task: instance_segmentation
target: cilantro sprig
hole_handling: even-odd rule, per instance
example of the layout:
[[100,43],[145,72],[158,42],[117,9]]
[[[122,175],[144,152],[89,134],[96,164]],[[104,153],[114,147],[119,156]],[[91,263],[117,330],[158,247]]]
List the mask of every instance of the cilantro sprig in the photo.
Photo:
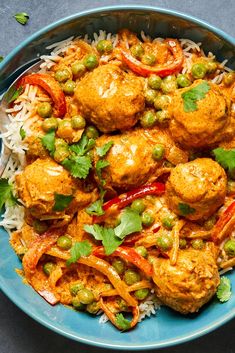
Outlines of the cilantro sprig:
[[219,286],[218,286],[216,294],[220,302],[225,302],[229,300],[231,296],[232,292],[231,291],[231,282],[228,277],[224,276],[222,277],[221,277]]
[[195,209],[191,207],[187,204],[185,203],[179,203],[178,205],[178,209],[181,215],[184,216],[191,214],[193,214],[195,211]]
[[7,201],[10,205],[14,205],[16,202],[17,201],[13,194],[13,188],[11,184],[9,184],[8,179],[3,178],[1,179],[0,180],[0,212],[1,212],[4,205]]
[[50,155],[54,156],[53,155],[55,151],[55,132],[56,131],[52,130],[48,132],[41,138],[41,142],[44,148],[45,148],[49,151]]
[[115,322],[118,328],[122,330],[122,331],[126,331],[126,330],[130,329],[131,325],[130,321],[124,318],[123,314],[122,313],[118,313],[116,316],[116,318]]
[[110,255],[115,251],[117,247],[121,245],[125,237],[130,234],[141,231],[142,227],[141,218],[139,214],[129,208],[125,208],[120,217],[120,224],[116,227],[114,229],[101,226],[97,224],[91,225],[85,225],[84,228],[85,231],[90,234],[97,240],[101,240],[104,247],[106,255]]
[[103,159],[99,159],[101,160],[98,160],[95,167],[96,171],[96,173],[100,182],[103,187],[106,183],[105,179],[102,176],[102,170],[110,165],[109,161]]
[[54,192],[55,205],[54,203],[53,211],[62,211],[69,206],[69,205],[73,199],[74,198],[73,195],[66,195],[55,193]]
[[203,81],[203,82],[192,88],[183,93],[182,93],[181,97],[183,98],[184,106],[184,111],[187,112],[192,112],[197,110],[198,108],[197,101],[205,98],[206,94],[210,89],[210,87],[207,81]]
[[5,98],[8,104],[9,104],[16,100],[20,95],[23,91],[23,87],[21,86],[18,88],[17,88],[13,85],[7,92],[5,96]]
[[69,266],[73,263],[75,263],[83,256],[85,257],[90,255],[92,251],[92,247],[90,243],[86,240],[85,241],[77,242],[76,241],[70,250],[70,258],[66,261],[66,265]]
[[113,145],[114,144],[113,141],[110,141],[108,142],[102,146],[100,147],[96,147],[96,151],[98,156],[100,157],[104,157],[108,152]]
[[21,25],[25,25],[28,21],[29,19],[29,15],[26,12],[22,12],[20,13],[16,13],[14,16],[14,17],[18,23],[23,24]]
[[215,159],[224,169],[228,170],[230,176],[233,178],[235,177],[235,149],[227,150],[226,150],[223,148],[217,148],[212,151],[212,152],[215,157]]
[[103,215],[105,213],[103,209],[104,196],[106,192],[106,191],[101,188],[100,189],[100,199],[97,200],[91,204],[86,208],[86,212],[90,215],[94,215],[99,216]]

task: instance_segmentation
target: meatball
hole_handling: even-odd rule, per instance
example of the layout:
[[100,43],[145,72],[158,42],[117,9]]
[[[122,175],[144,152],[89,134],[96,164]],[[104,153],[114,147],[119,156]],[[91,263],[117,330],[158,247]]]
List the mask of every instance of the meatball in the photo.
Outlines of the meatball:
[[184,164],[179,164],[173,169],[169,178],[166,184],[166,200],[169,208],[174,212],[191,220],[205,219],[212,215],[223,203],[225,198],[226,192],[227,178],[224,169],[216,162],[208,158],[199,158]]
[[[96,144],[99,148],[110,141],[113,141],[113,146],[105,157],[105,159],[109,162],[109,166],[102,170],[102,176],[106,182],[105,187],[110,188],[127,190],[141,185],[156,178],[155,174],[158,168],[162,166],[165,158],[174,164],[187,162],[188,158],[188,154],[177,147],[172,140],[166,130],[156,128],[149,130],[141,129],[141,128],[126,132],[121,135],[116,135],[112,136],[108,135],[104,135],[96,140]],[[164,158],[158,161],[154,160],[152,156],[153,149],[156,144],[160,144],[164,146],[165,152]],[[97,183],[99,180],[97,176]],[[97,156],[95,158],[97,162]]]
[[97,126],[100,131],[105,132],[111,132],[117,130],[123,130],[128,129],[134,126],[138,119],[138,113],[144,109],[144,99],[142,79],[131,74],[125,72],[115,65],[108,64],[103,66],[100,66],[93,71],[87,74],[79,83],[75,91],[75,96],[80,110],[86,119]]
[[234,123],[229,113],[230,109],[230,104],[228,99],[215,84],[209,83],[210,87],[204,98],[196,101],[197,109],[191,112],[186,112],[184,109],[184,101],[182,97],[182,94],[197,86],[204,81],[198,80],[191,86],[177,91],[174,96],[170,107],[171,115],[170,129],[173,139],[185,148],[201,149],[210,147],[228,137],[232,134],[232,126]]
[[178,257],[176,265],[171,265],[169,259],[160,258],[156,258],[153,264],[154,270],[154,274],[153,278],[156,285],[155,291],[157,296],[162,303],[183,314],[193,313],[198,311],[202,306],[210,300],[215,293],[220,281],[219,278],[218,268],[216,262],[214,244],[212,243],[208,243],[205,250],[195,250],[191,248],[184,250],[179,250]]
[[[49,158],[47,159],[38,159],[34,162],[26,167],[22,173],[16,176],[16,185],[18,194],[33,217],[40,219],[55,219],[63,218],[65,214],[70,215],[75,213],[78,209],[87,205],[91,201],[92,195],[87,193],[83,192],[79,185],[64,168]],[[53,209],[55,204],[55,193],[65,195],[72,195],[73,198],[69,205],[63,210],[57,212]]]

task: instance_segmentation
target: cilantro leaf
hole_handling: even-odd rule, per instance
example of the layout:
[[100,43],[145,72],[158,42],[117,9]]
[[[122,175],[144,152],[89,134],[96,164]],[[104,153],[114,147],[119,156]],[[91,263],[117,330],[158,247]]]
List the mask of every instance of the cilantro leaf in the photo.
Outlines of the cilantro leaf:
[[22,140],[24,140],[26,136],[26,132],[21,126],[20,131],[21,132],[19,132]]
[[224,169],[228,170],[230,176],[233,177],[235,176],[235,149],[227,150],[226,150],[222,148],[217,148],[212,151],[215,157],[215,159]]
[[23,87],[21,85],[17,90],[16,87],[13,85],[7,92],[5,96],[5,98],[8,104],[9,104],[16,100],[23,91]]
[[196,101],[204,99],[206,94],[210,89],[210,87],[207,81],[203,81],[203,82],[192,88],[183,93],[182,93],[181,97],[183,98],[184,104],[184,111],[187,112],[192,112],[196,110],[197,110],[198,107]]
[[183,203],[179,203],[178,205],[178,209],[181,215],[184,216],[191,214],[193,214],[195,211],[195,209],[190,207],[188,204]]
[[106,160],[100,159],[102,160],[98,160],[98,162],[96,164],[96,172],[101,184],[104,185],[106,184],[106,182],[102,177],[102,169],[108,166],[109,166],[110,163]]
[[100,216],[104,214],[105,213],[102,207],[103,205],[103,201],[100,199],[94,202],[89,206],[86,208],[86,212],[90,215],[95,215]]
[[44,147],[49,151],[51,155],[53,155],[55,151],[55,131],[53,130],[48,132],[41,138],[41,142],[43,146]]
[[92,247],[90,243],[86,240],[85,241],[77,242],[75,242],[75,243],[70,250],[70,256],[71,256],[66,262],[67,267],[73,263],[76,263],[80,258],[80,257],[84,256],[85,257],[90,255],[92,251]]
[[113,141],[109,141],[109,142],[100,147],[96,147],[96,149],[98,156],[103,157],[105,156],[113,145],[114,144]]
[[100,189],[100,199],[99,199],[94,202],[89,206],[86,208],[86,212],[91,215],[95,215],[100,216],[104,214],[105,213],[103,209],[104,196],[106,192],[106,191],[101,188]]
[[18,13],[14,15],[14,17],[17,21],[19,23],[23,25],[24,25],[28,22],[29,18],[29,15],[27,13],[23,12],[19,13]]
[[115,322],[119,329],[123,330],[124,331],[128,330],[129,328],[130,330],[131,325],[129,320],[125,319],[122,313],[118,313],[116,316],[116,318]]
[[4,57],[2,56],[0,56],[0,64],[4,59]]
[[122,239],[126,236],[132,233],[141,231],[142,229],[142,224],[140,215],[136,212],[130,208],[125,208],[121,215],[120,219],[121,221],[119,225],[114,229],[115,235],[121,239]]
[[71,175],[76,178],[84,179],[88,176],[90,169],[92,166],[91,160],[89,156],[78,156],[72,155],[67,158],[63,160],[62,164],[69,172],[70,170]]
[[96,224],[92,225],[84,225],[84,230],[88,233],[92,235],[93,235],[96,240],[101,240],[105,250],[105,254],[108,255],[112,254],[116,249],[121,244],[123,240],[118,238],[115,234],[113,229],[100,226]]
[[67,195],[59,194],[55,192],[54,194],[55,202],[53,209],[53,211],[63,211],[69,205],[73,198],[73,196],[71,195]]
[[2,211],[3,205],[7,202],[8,202],[12,205],[16,203],[16,199],[13,195],[12,188],[12,186],[13,185],[9,184],[7,179],[2,178],[1,180],[0,178],[0,212]]
[[221,277],[219,286],[218,286],[216,294],[220,302],[225,302],[229,300],[231,296],[231,284],[230,279],[224,276],[222,277]]
[[84,156],[87,152],[93,148],[95,144],[95,140],[93,139],[89,139],[84,133],[78,143],[74,144],[71,145],[70,148],[71,151],[80,156]]

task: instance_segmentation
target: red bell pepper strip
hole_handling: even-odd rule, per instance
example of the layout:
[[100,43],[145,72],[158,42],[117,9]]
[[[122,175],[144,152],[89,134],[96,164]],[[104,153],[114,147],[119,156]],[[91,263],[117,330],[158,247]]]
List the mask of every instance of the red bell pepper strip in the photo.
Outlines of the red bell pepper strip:
[[[141,270],[148,276],[152,276],[152,267],[148,261],[138,253],[135,249],[127,247],[119,247],[109,256],[116,256],[120,257],[129,262],[133,264]],[[94,250],[93,254],[98,257],[102,257],[106,256],[104,250],[105,249],[101,246],[102,247],[98,247]]]
[[[153,182],[155,183],[147,184],[145,185],[127,192],[108,201],[103,205],[103,210],[106,211],[113,206],[115,206],[119,209],[121,209],[125,207],[131,203],[136,199],[143,197],[147,195],[156,195],[158,196],[163,194],[165,190],[165,184],[157,182]],[[98,223],[103,220],[105,216],[93,216],[93,223]]]
[[36,85],[40,86],[41,87],[49,94],[53,101],[55,105],[55,115],[58,117],[63,117],[66,113],[66,103],[65,96],[59,84],[51,75],[47,74],[37,73],[39,74],[31,74],[26,76],[21,79],[20,85],[23,86],[27,84]]
[[235,214],[235,201],[233,201],[222,214],[217,222],[214,227],[211,235],[214,242],[217,243],[221,242],[227,234],[224,234],[222,233],[224,229],[229,222]]
[[144,64],[140,61],[133,57],[129,49],[125,48],[124,46],[120,48],[123,60],[126,65],[134,72],[142,76],[146,77],[152,74],[155,74],[161,77],[167,76],[177,72],[182,68],[183,60],[184,60],[183,51],[178,41],[178,40],[168,38],[164,41],[168,46],[169,49],[173,55],[174,61],[172,62],[167,62],[163,64],[152,67]]

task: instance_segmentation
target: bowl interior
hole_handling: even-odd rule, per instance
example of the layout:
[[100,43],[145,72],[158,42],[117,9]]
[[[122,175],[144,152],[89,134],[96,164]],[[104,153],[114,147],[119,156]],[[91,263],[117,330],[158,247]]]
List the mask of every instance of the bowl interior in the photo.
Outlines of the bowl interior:
[[[202,309],[198,315],[182,316],[169,309],[162,307],[155,316],[145,320],[131,332],[121,333],[108,323],[103,325],[98,323],[99,317],[95,318],[82,313],[77,313],[61,305],[51,307],[28,286],[24,285],[21,278],[16,274],[15,269],[21,266],[20,262],[8,243],[8,234],[0,228],[0,286],[13,302],[32,317],[49,328],[68,337],[82,342],[104,347],[126,349],[143,349],[165,347],[191,339],[208,332],[235,316],[235,297],[234,293],[229,303],[219,304],[216,299]],[[229,59],[229,67],[235,68],[235,57],[234,40],[218,30],[212,31],[210,26],[205,26],[195,19],[168,11],[158,9],[138,7],[140,8],[110,9],[102,9],[72,16],[42,30],[27,40],[8,56],[1,66],[0,83],[0,91],[4,91],[15,77],[24,69],[38,58],[38,54],[44,54],[50,52],[45,48],[52,43],[68,38],[72,35],[83,36],[87,33],[91,36],[100,29],[115,33],[122,28],[128,28],[138,33],[142,30],[152,36],[165,37],[188,38],[198,42],[202,42],[205,51],[211,51],[216,54],[219,60]],[[235,273],[227,275],[234,281]]]

